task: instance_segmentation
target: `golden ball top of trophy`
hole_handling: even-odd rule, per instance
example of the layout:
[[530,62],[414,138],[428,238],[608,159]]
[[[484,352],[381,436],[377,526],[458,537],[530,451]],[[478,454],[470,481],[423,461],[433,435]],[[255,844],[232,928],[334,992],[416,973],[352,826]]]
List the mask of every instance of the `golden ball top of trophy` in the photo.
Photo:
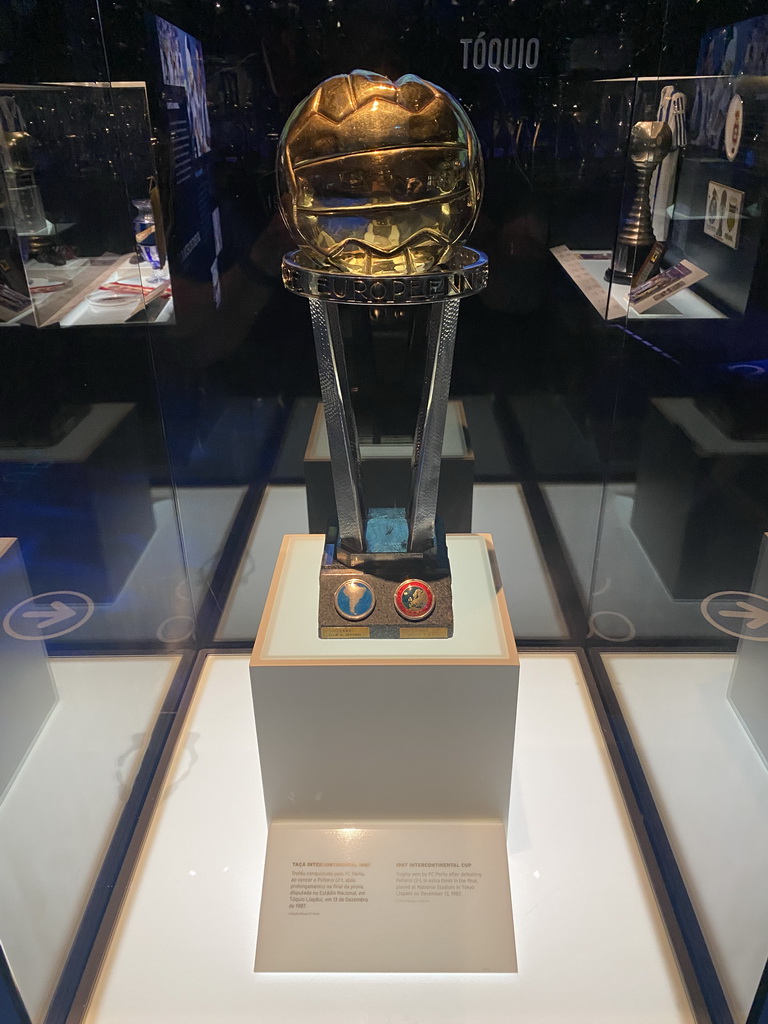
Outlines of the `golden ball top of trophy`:
[[483,165],[477,137],[465,110],[446,91],[411,74],[394,81],[372,72],[358,70],[324,80],[290,115],[280,139],[277,165],[281,212],[292,235],[317,264],[352,274],[419,274],[445,262],[454,247],[468,235],[477,217],[483,188]]

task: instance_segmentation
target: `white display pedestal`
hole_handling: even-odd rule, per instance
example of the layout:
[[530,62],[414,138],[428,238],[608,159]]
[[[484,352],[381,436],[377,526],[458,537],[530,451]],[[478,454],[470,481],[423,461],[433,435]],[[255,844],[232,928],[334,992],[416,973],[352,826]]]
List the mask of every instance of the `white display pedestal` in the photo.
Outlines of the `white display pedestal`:
[[[611,652],[602,656],[706,942],[735,1022],[746,1021],[764,970],[768,945],[768,888],[764,882],[768,855],[768,773],[756,747],[733,708],[733,656],[695,653]],[[742,649],[759,651],[765,644],[744,642]]]
[[[0,805],[0,941],[30,1020],[43,1022],[115,830],[180,659],[176,654],[168,656],[90,657],[53,658],[50,665],[59,699]],[[0,699],[0,733],[6,706]],[[0,1009],[0,1022],[7,1023]]]
[[449,537],[454,596],[454,636],[450,639],[378,640],[320,640],[317,635],[317,605],[323,536],[285,537],[251,660],[251,679],[267,816],[270,824],[256,970],[515,971],[514,947],[505,848],[517,698],[519,662],[489,539],[474,534]]
[[[0,448],[0,467],[20,483],[3,497],[3,528],[21,539],[23,551],[35,551],[35,558],[28,558],[27,573],[35,595],[74,588],[98,605],[114,603],[155,531],[149,478],[145,466],[140,415],[135,403],[111,402],[94,404],[80,422],[57,444],[41,447]],[[75,582],[69,577],[68,565],[77,566]],[[34,475],[25,474],[23,466],[36,465]],[[61,552],[66,550],[66,562],[62,562]]]
[[[3,666],[0,678],[0,802],[11,784],[34,742],[56,704],[57,694],[50,670],[45,645],[42,640],[14,635],[9,625],[9,615],[32,597],[18,542],[15,538],[0,538],[0,619],[4,620],[0,635],[0,657]],[[29,608],[36,614],[30,603]]]
[[690,289],[686,289],[661,302],[646,313],[638,313],[629,303],[629,285],[613,282],[609,285],[604,276],[612,261],[612,253],[601,254],[595,251],[570,250],[565,246],[557,246],[550,250],[566,272],[602,317],[608,321],[627,317],[631,319],[656,319],[685,318],[708,319],[724,318],[724,314]]
[[745,625],[729,687],[728,698],[764,763],[768,767],[768,650],[761,643],[768,641],[768,633],[763,622],[761,629],[761,613],[765,612],[768,601],[768,534],[763,534],[760,556],[750,594],[739,595],[747,610],[756,609],[752,619],[752,634],[749,625]]

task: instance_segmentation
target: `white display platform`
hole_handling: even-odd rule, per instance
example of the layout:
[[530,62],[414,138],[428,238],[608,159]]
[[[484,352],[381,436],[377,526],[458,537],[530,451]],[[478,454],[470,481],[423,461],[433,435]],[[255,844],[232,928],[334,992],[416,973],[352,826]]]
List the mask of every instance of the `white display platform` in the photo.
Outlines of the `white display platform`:
[[[587,601],[591,591],[590,636],[613,643],[629,643],[637,637],[705,638],[722,639],[722,635],[702,613],[700,600],[679,600],[672,597],[659,576],[632,528],[631,519],[635,490],[633,484],[611,484],[604,489],[601,484],[547,484],[542,487],[583,598]],[[709,602],[708,607],[711,615],[732,606],[717,600]]]
[[[764,641],[753,641],[746,626],[741,639],[728,690],[728,699],[768,770],[768,649],[762,646]],[[753,594],[762,595],[768,594],[768,534],[763,534],[760,555],[751,590]],[[752,599],[746,598],[748,604]]]
[[610,653],[603,658],[717,970],[736,1023],[745,1022],[768,956],[768,771],[726,697],[734,658],[724,655]]
[[744,440],[731,438],[709,417],[698,407],[692,397],[652,399],[652,404],[656,406],[666,419],[680,428],[687,436],[697,453],[703,456],[728,455],[751,456],[763,456],[768,454],[768,441]]
[[217,630],[217,640],[247,640],[255,637],[264,607],[283,536],[287,533],[307,533],[308,525],[305,487],[301,486],[270,486],[265,491],[247,545],[231,587]]
[[59,694],[58,702],[0,806],[0,940],[20,992],[33,1021],[41,1021],[50,1000],[141,758],[178,662],[177,656],[112,658],[104,657],[53,659],[50,663]]
[[510,1020],[533,1024],[693,1024],[693,1019],[575,655],[523,655],[508,839],[510,879],[515,908],[518,973],[503,975],[376,975],[258,974],[253,971],[267,830],[261,788],[247,656],[217,656],[208,658],[86,1018],[87,1024],[153,1024],[182,1021],[186,1024],[380,1024],[510,1024]]
[[[49,284],[52,280],[65,285],[61,289],[50,292],[39,292],[33,295],[33,306],[28,308],[11,322],[34,319],[39,328],[60,322],[62,327],[102,324],[114,324],[123,323],[146,306],[170,286],[167,278],[162,285],[153,288],[148,281],[151,271],[146,263],[137,263],[135,254],[119,255],[106,253],[99,257],[81,257],[69,260],[61,268],[29,263],[26,268],[30,289]],[[128,296],[134,300],[117,309],[94,310],[86,299],[99,293],[99,289],[115,282],[130,284],[136,287],[143,284],[148,293]],[[57,225],[58,231],[66,230],[70,225]],[[163,311],[173,302],[169,298]]]
[[625,317],[635,320],[644,319],[675,319],[680,318],[713,319],[724,318],[724,314],[690,289],[683,290],[644,313],[640,313],[629,305],[629,285],[618,282],[607,283],[605,273],[611,265],[611,258],[593,258],[600,255],[597,251],[585,250],[561,252],[565,247],[557,247],[552,253],[577,286],[606,320],[615,320]]
[[520,484],[475,484],[473,498],[473,531],[493,535],[500,576],[504,583],[507,605],[515,634],[518,638],[559,639],[567,637],[568,633],[538,540]]
[[[153,488],[152,495],[156,529],[114,602],[97,605],[93,616],[71,636],[79,641],[112,641],[161,640],[165,642],[184,641],[193,634],[195,622],[195,608],[199,608],[217,565],[223,546],[246,491],[244,486],[215,488],[179,488],[174,499],[166,488]],[[183,541],[183,553],[179,530],[180,522]]]
[[[476,484],[473,493],[473,531],[493,534],[500,574],[504,582],[509,614],[517,637],[544,639],[565,637],[567,633],[530,519],[520,486],[515,484]],[[217,640],[246,640],[255,636],[264,606],[279,548],[285,533],[307,533],[306,492],[301,486],[271,486],[266,489],[248,544],[233,584],[218,628]]]
[[76,463],[85,462],[135,408],[135,403],[99,403],[93,405],[81,421],[57,444],[45,447],[3,448],[0,452],[0,462],[43,463]]

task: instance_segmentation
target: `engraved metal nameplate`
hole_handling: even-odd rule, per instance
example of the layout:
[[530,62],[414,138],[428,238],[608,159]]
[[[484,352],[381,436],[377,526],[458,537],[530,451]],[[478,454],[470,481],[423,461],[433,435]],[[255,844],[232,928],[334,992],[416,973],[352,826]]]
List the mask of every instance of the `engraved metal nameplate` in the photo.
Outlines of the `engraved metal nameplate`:
[[466,297],[484,289],[487,285],[488,269],[486,256],[465,246],[453,252],[450,262],[445,266],[434,267],[431,272],[417,275],[383,276],[346,274],[312,267],[301,249],[283,257],[283,283],[288,290],[311,299],[368,305],[400,305],[438,302],[449,298]]

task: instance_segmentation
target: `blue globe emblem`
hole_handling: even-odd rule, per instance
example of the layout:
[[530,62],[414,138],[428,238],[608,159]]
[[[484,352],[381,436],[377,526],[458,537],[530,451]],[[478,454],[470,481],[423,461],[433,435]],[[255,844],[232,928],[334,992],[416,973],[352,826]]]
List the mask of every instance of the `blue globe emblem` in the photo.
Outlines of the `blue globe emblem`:
[[335,606],[340,615],[348,620],[358,621],[367,617],[372,611],[376,603],[373,589],[363,579],[354,578],[344,581],[335,593]]

